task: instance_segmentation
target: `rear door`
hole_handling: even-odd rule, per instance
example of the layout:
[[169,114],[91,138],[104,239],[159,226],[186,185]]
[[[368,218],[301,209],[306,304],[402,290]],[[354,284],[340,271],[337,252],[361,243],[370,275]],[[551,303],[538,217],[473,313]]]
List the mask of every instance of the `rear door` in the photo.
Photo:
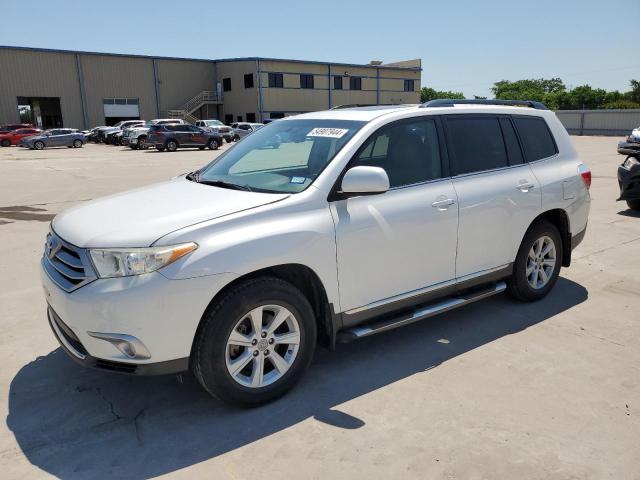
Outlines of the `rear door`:
[[458,248],[456,262],[456,277],[461,280],[507,266],[514,261],[518,249],[526,230],[541,209],[541,196],[540,185],[525,160],[510,117],[495,115],[470,115],[444,115],[443,119],[446,129],[447,146],[454,174],[453,183],[459,202]]

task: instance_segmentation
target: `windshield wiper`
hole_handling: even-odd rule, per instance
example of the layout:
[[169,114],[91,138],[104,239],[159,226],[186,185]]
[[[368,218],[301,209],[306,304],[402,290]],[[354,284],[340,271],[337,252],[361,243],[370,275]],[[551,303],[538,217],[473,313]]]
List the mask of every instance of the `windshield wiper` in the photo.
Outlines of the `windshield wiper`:
[[220,180],[200,180],[199,175],[194,177],[196,182],[201,183],[207,185],[220,187],[225,188],[240,190],[252,192],[252,188],[247,185],[240,185],[233,183],[227,182]]

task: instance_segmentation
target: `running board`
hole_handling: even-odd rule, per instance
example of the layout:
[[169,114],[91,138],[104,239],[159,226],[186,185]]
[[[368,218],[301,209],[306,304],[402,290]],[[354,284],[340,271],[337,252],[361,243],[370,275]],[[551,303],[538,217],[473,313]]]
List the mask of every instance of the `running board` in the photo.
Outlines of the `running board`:
[[401,314],[400,316],[388,318],[357,326],[338,332],[337,341],[343,343],[407,325],[480,300],[502,292],[506,289],[506,284],[503,280],[486,288],[472,291],[464,294],[448,297],[427,306],[421,307],[417,310],[413,312]]

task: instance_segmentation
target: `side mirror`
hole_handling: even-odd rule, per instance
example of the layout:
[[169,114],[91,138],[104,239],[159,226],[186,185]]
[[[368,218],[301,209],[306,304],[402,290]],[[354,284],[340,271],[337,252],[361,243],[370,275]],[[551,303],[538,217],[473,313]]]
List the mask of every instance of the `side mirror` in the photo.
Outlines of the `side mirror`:
[[341,187],[341,193],[352,194],[379,194],[388,191],[390,186],[388,176],[384,169],[379,167],[365,166],[356,166],[348,170],[343,177]]

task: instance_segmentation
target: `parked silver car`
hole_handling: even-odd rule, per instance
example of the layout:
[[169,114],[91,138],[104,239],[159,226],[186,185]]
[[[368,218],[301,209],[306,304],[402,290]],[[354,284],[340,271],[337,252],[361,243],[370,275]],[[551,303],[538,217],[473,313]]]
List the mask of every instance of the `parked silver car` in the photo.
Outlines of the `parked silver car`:
[[230,124],[233,131],[233,140],[237,141],[264,126],[264,124],[258,123],[240,122]]
[[51,147],[59,147],[80,148],[87,142],[87,138],[83,133],[73,129],[60,128],[47,130],[37,135],[24,138],[19,142],[18,146],[39,150]]

